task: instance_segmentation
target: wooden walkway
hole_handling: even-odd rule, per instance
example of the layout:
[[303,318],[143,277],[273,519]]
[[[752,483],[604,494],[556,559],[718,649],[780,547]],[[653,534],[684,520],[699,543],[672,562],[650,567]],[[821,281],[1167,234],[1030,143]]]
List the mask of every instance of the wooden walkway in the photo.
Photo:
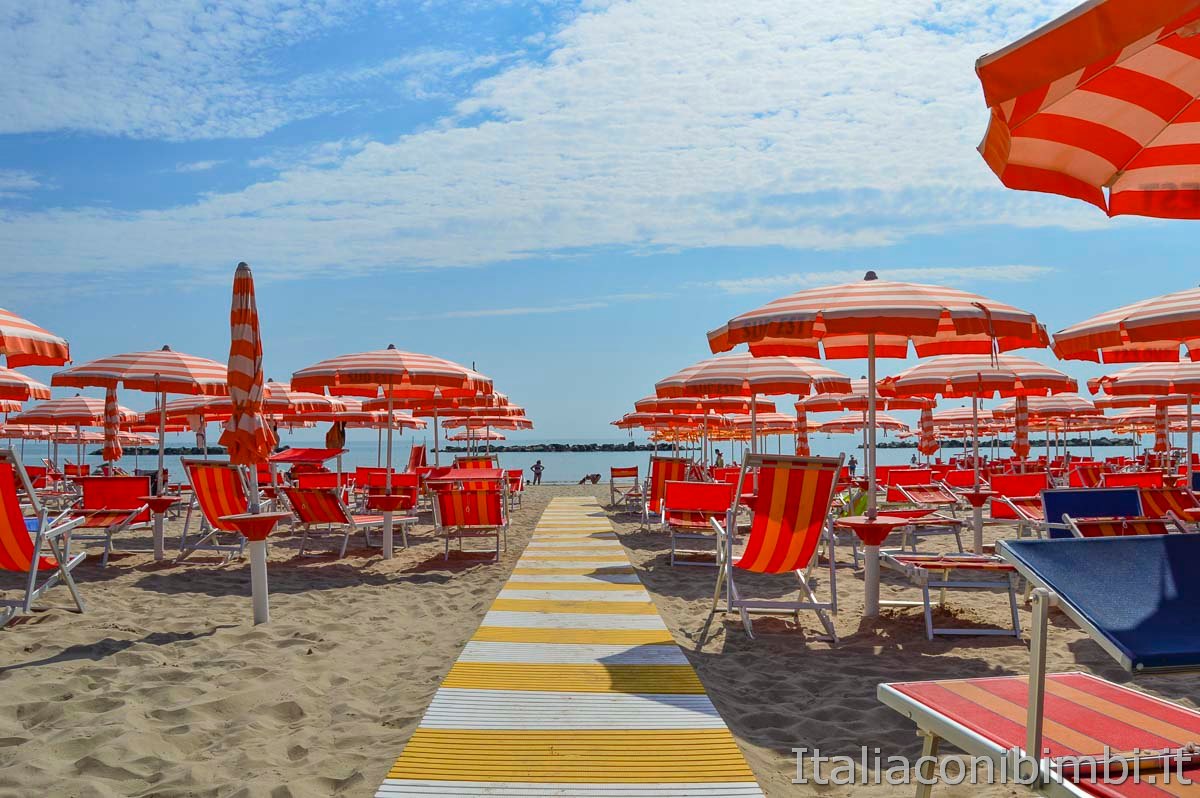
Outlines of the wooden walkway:
[[377,793],[377,798],[404,796],[557,796],[607,798],[687,796],[746,798],[763,796],[731,735],[637,577],[603,511],[593,497],[552,499],[511,577],[442,684],[414,734]]

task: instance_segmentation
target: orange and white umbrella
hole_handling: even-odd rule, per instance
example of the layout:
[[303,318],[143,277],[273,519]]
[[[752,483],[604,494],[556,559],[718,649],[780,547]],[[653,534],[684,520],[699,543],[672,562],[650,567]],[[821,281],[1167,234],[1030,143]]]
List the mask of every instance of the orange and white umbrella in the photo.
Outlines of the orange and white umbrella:
[[814,360],[794,357],[754,357],[747,352],[710,358],[687,367],[672,375],[657,382],[655,387],[658,397],[706,397],[719,396],[756,397],[760,394],[767,395],[793,394],[803,396],[815,392],[845,392],[851,389],[851,379]]
[[[808,412],[866,411],[868,402],[868,388],[866,379],[853,379],[851,392],[817,394],[800,399],[797,403],[798,410],[801,406]],[[881,397],[876,393],[876,407],[880,410],[921,410],[934,404],[931,400],[915,397]]]
[[[227,372],[231,414],[219,441],[227,450],[230,462],[238,465],[253,466],[266,462],[279,441],[263,415],[264,374],[263,369],[263,348],[252,273],[248,265],[242,261],[235,270],[230,316],[231,339]],[[250,512],[259,512],[256,485],[252,484]],[[253,484],[257,478],[257,469],[251,468]]]
[[1151,362],[1129,368],[1088,381],[1089,389],[1094,393],[1102,392],[1115,397],[1148,395],[1160,397],[1162,401],[1155,402],[1156,406],[1163,407],[1178,403],[1164,401],[1169,397],[1183,396],[1186,407],[1187,463],[1191,462],[1194,445],[1193,403],[1200,394],[1200,363],[1189,361],[1177,362]]
[[1082,396],[1066,393],[1052,396],[1021,396],[1000,402],[991,410],[994,418],[1016,418],[1023,403],[1028,418],[1037,421],[1052,419],[1072,419],[1104,415],[1103,411],[1092,402]]
[[932,412],[932,407],[927,405],[921,411],[919,426],[919,435],[917,447],[919,453],[928,456],[934,455],[940,447],[939,442],[934,430]]
[[7,310],[0,309],[0,354],[6,355],[8,367],[35,366],[60,366],[70,361],[69,345],[66,340]]
[[[861,413],[848,413],[817,425],[815,430],[825,433],[851,433],[863,430],[868,423]],[[874,427],[889,432],[905,432],[910,431],[909,426],[898,418],[882,413],[876,413]]]
[[[749,415],[752,401],[746,397],[737,396],[697,397],[683,397],[667,398],[655,396],[647,396],[634,402],[635,412],[662,413],[674,413],[688,415],[709,413],[727,415]],[[761,413],[778,412],[775,403],[765,397],[754,397],[755,410]]]
[[491,418],[469,417],[453,417],[442,420],[441,426],[446,429],[457,429],[461,428],[474,429],[484,429],[488,428],[506,430],[530,430],[534,428],[533,420],[523,417],[497,417]]
[[986,399],[990,397],[1037,396],[1078,391],[1078,384],[1076,380],[1056,368],[1019,356],[1007,354],[992,357],[971,355],[938,357],[921,362],[895,375],[886,377],[879,382],[880,391],[885,397],[901,396]]
[[43,400],[51,398],[51,391],[49,387],[24,374],[11,369],[0,368],[0,400],[10,400],[20,402],[32,400]]
[[1127,214],[1168,218],[1200,218],[1200,104],[1195,103],[1200,91],[1200,4],[1193,0],[1090,0],[1015,43],[979,59],[976,67],[990,112],[990,124],[980,150],[989,167],[1009,188],[1057,194],[1089,202],[1112,216]]
[[[77,395],[72,397],[63,397],[49,400],[27,408],[21,413],[9,418],[10,423],[71,427],[101,427],[105,424],[106,411],[105,402],[99,399]],[[128,408],[117,406],[117,415],[121,424],[134,423],[138,418],[138,413]]]
[[1029,436],[1029,397],[1021,396],[1014,398],[1014,411],[1013,415],[1015,430],[1012,446],[1012,451],[1019,459],[1024,460],[1028,457],[1031,447]]
[[468,442],[475,441],[502,441],[506,440],[506,436],[499,432],[493,430],[481,432],[473,431],[462,432],[453,434],[447,437],[447,440],[457,442],[464,441]]
[[1155,439],[1153,450],[1157,452],[1165,452],[1170,450],[1169,408],[1162,405],[1155,407],[1154,419]]
[[809,437],[809,428],[807,414],[803,406],[797,403],[796,408],[796,418],[795,451],[798,456],[806,457],[811,455],[811,449]]
[[1180,360],[1180,346],[1187,348],[1191,360],[1200,360],[1200,289],[1192,288],[1132,303],[1097,315],[1067,327],[1054,334],[1054,349],[1059,358],[1109,363],[1152,362],[1174,362]]
[[83,388],[87,387],[122,388],[160,394],[197,394],[223,396],[228,394],[226,365],[210,359],[176,352],[165,346],[158,350],[119,354],[76,365],[55,373],[50,381],[53,386]]
[[123,455],[123,449],[121,439],[121,416],[115,389],[110,387],[106,392],[105,398],[104,429],[104,439],[102,451],[102,458],[105,462],[114,463],[120,460]]

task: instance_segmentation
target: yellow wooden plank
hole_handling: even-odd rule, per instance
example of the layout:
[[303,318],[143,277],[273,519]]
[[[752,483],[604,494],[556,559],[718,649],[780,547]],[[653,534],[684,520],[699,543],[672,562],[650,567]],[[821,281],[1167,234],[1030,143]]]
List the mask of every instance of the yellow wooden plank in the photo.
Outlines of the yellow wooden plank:
[[540,551],[527,552],[522,556],[521,561],[542,561],[553,562],[586,560],[590,562],[609,563],[629,563],[628,559],[623,553],[611,554],[584,554],[578,553],[571,555],[544,554]]
[[657,615],[656,607],[650,602],[582,601],[514,599],[497,599],[490,608],[494,611],[556,613]]
[[601,581],[560,582],[531,581],[511,581],[505,584],[504,590],[557,590],[580,591],[635,591],[642,588],[641,583],[613,583]]
[[543,643],[595,645],[644,645],[669,644],[675,642],[668,630],[612,630],[500,627],[480,626],[471,640],[485,642]]
[[633,574],[636,570],[631,566],[600,566],[593,568],[550,567],[546,568],[516,568],[512,573],[516,575],[568,575],[597,576],[619,574]]
[[591,730],[551,731],[505,730],[485,731],[418,728],[389,773],[387,778],[495,782],[627,783],[750,782],[755,780],[730,733],[724,729],[688,730]]
[[586,665],[456,662],[441,685],[445,688],[474,689],[484,690],[541,691],[549,689],[566,692],[642,694],[704,694],[704,689],[691,665]]

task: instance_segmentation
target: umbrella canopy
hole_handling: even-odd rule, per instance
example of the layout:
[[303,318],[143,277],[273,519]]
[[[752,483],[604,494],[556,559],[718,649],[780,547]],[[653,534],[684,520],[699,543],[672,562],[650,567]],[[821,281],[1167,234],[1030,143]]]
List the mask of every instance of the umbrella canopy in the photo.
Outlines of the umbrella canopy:
[[1088,380],[1088,386],[1092,393],[1104,393],[1116,396],[1126,395],[1183,396],[1200,396],[1200,363],[1186,362],[1172,363],[1147,363]]
[[429,355],[401,351],[390,345],[387,349],[341,356],[325,360],[294,373],[291,383],[295,390],[318,392],[327,391],[332,395],[366,396],[391,395],[395,398],[433,396],[470,396],[493,393],[491,379],[451,361]]
[[43,400],[51,398],[51,391],[49,387],[24,374],[11,369],[0,368],[0,400],[10,400],[20,402],[32,400]]
[[[851,433],[861,431],[867,423],[862,413],[849,413],[822,423],[816,427],[817,431],[827,433]],[[907,424],[892,416],[882,413],[876,413],[874,427],[887,431],[906,432],[910,429]]]
[[1152,407],[1158,404],[1163,404],[1167,406],[1182,406],[1188,404],[1188,397],[1181,394],[1175,394],[1159,396],[1144,394],[1110,396],[1104,395],[1097,396],[1092,400],[1094,405],[1099,409],[1116,409]]
[[1200,42],[1196,37],[1200,8],[1198,0],[1090,0],[1015,43],[978,60],[977,70],[991,114],[988,129],[980,150],[992,171],[1010,188],[1057,194],[1089,202],[1112,216],[1126,214],[1171,218],[1200,218],[1200,185],[1195,180],[1200,163],[1200,105],[1195,103],[1200,85]]
[[[754,424],[759,434],[768,434],[793,433],[796,429],[796,418],[789,415],[775,412],[757,413]],[[749,430],[751,426],[751,419],[747,416],[738,415],[730,418],[730,422],[735,429]]]
[[811,456],[811,450],[809,438],[809,430],[807,414],[801,405],[797,403],[796,410],[796,431],[795,450],[797,455],[805,457]]
[[[231,463],[250,466],[266,462],[279,441],[263,415],[263,348],[252,273],[248,265],[243,262],[238,264],[234,275],[230,316],[231,339],[227,371],[231,413],[219,441],[226,449]],[[249,499],[251,512],[258,512],[257,490]]]
[[506,440],[506,436],[502,433],[490,430],[486,430],[481,432],[470,430],[466,432],[455,433],[447,437],[447,441],[502,441]]
[[104,414],[104,432],[102,454],[102,459],[106,462],[112,463],[120,460],[123,455],[120,427],[121,423],[121,415],[114,387],[106,390]]
[[53,427],[41,425],[33,425],[6,423],[0,427],[0,437],[10,439],[47,440],[53,432]]
[[172,351],[168,346],[158,350],[114,355],[71,367],[55,373],[50,381],[53,386],[68,387],[118,387],[162,394],[199,394],[221,396],[228,395],[227,366],[210,359]]
[[1078,391],[1078,385],[1075,379],[1052,367],[1023,357],[1012,355],[984,356],[965,355],[937,357],[917,364],[897,374],[880,380],[879,387],[883,396],[916,396],[928,398],[987,398],[995,396],[1008,397],[1021,395],[1035,396]]
[[66,340],[7,310],[0,309],[0,354],[6,355],[8,367],[35,366],[60,366],[70,361],[69,345]]
[[1200,360],[1200,289],[1193,288],[1129,304],[1097,315],[1061,330],[1054,335],[1054,349],[1059,358],[1109,363],[1142,362],[1172,362],[1180,360],[1180,345],[1186,347],[1192,360]]
[[[634,404],[635,413],[675,413],[688,415],[710,413],[726,415],[746,415],[750,413],[751,398],[736,396],[724,396],[697,398],[689,397],[664,398],[656,396],[650,396],[637,400]],[[775,403],[764,397],[754,397],[756,411],[760,413],[774,413],[777,409]]]
[[1064,418],[1069,419],[1082,417],[1103,415],[1103,411],[1090,401],[1080,396],[1071,394],[1062,394],[1047,397],[1037,396],[1021,396],[1000,403],[991,410],[995,418],[1016,418],[1020,405],[1024,405],[1027,417],[1034,420],[1059,419]]
[[655,383],[656,394],[662,398],[722,396],[754,397],[760,394],[774,395],[783,394],[807,395],[812,392],[845,392],[850,390],[851,382],[849,378],[811,359],[790,357],[755,357],[748,352],[705,359]]
[[507,430],[529,430],[534,428],[533,422],[529,418],[518,417],[479,418],[475,417],[455,417],[447,419],[442,422],[442,427],[448,429],[459,428],[478,429],[489,428]]
[[[868,401],[868,387],[866,379],[853,379],[851,392],[818,394],[800,399],[796,404],[796,410],[803,409],[808,412],[831,412],[857,410],[866,411]],[[915,397],[877,397],[877,408],[883,410],[921,410],[934,405],[931,400]]]
[[[326,420],[325,415],[344,411],[347,407],[347,400],[313,393],[292,390],[288,384],[268,381],[263,385],[263,414],[272,417],[287,417],[295,421],[299,417],[321,416],[313,420]],[[232,414],[233,404],[230,397],[191,396],[168,401],[166,405],[167,419],[173,419],[200,416],[207,420],[225,420]]]
[[[74,396],[49,400],[33,406],[20,413],[10,417],[9,422],[16,424],[31,424],[36,425],[102,427],[105,422],[106,412],[104,400],[82,396]],[[130,424],[137,421],[138,414],[128,408],[117,406],[117,414],[121,424]]]

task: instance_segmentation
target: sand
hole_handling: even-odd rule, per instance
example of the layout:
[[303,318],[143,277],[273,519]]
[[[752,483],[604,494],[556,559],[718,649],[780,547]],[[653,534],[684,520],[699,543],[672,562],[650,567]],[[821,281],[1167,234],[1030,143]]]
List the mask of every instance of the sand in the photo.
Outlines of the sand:
[[[371,796],[408,739],[436,689],[507,577],[548,500],[557,495],[597,495],[608,501],[604,486],[530,488],[510,531],[509,548],[498,565],[456,555],[446,564],[426,522],[419,525],[412,546],[387,563],[356,538],[346,559],[296,557],[298,539],[278,538],[271,552],[272,623],[251,625],[247,563],[155,564],[146,553],[115,557],[106,571],[90,560],[76,571],[89,612],[71,613],[66,590],[54,589],[47,598],[55,607],[0,632],[0,798],[38,796],[270,796]],[[706,626],[714,574],[712,568],[668,567],[665,536],[639,530],[634,516],[612,516],[630,557],[770,796],[912,795],[911,787],[841,787],[792,784],[795,746],[857,756],[862,745],[881,747],[884,753],[916,756],[920,748],[912,724],[874,698],[879,681],[1026,673],[1029,653],[1023,639],[975,637],[926,641],[919,610],[886,610],[877,623],[861,623],[862,580],[843,551],[839,580],[838,646],[820,641],[815,616],[802,616],[799,630],[787,619],[759,618],[751,641],[733,618]],[[1090,671],[1122,683],[1130,679],[1062,615],[1053,614],[1048,658],[1053,669]],[[999,626],[1006,621],[1007,603],[999,593],[958,593],[950,596],[957,621]],[[1200,685],[1188,676],[1137,678],[1136,686],[1194,706],[1200,699]],[[938,787],[934,795],[1021,795],[1019,789]],[[915,597],[911,588],[885,570],[884,597]],[[776,582],[745,579],[744,589],[776,595]],[[0,584],[7,598],[17,581],[5,573]],[[1010,527],[995,526],[987,538],[1011,534]]]

